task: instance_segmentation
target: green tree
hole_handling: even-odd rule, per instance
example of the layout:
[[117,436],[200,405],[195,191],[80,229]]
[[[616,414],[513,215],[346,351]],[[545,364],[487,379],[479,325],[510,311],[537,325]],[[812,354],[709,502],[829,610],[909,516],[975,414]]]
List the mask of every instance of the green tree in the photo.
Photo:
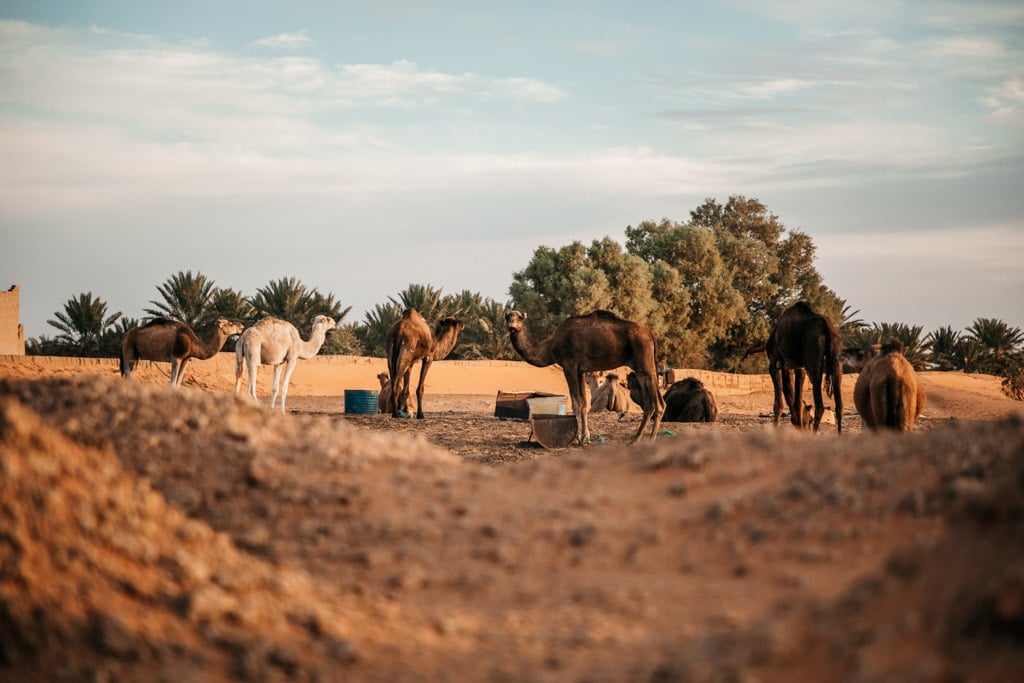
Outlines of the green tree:
[[386,333],[401,316],[405,307],[393,300],[389,300],[386,304],[374,304],[374,308],[366,312],[363,324],[357,328],[356,332],[367,354],[374,357],[386,357]]
[[350,323],[339,326],[327,336],[320,353],[326,355],[341,355],[362,356],[367,355],[366,351],[358,333],[358,325]]
[[340,322],[350,312],[351,307],[343,308],[334,298],[333,294],[323,295],[315,288],[309,289],[295,277],[289,277],[270,282],[265,287],[258,289],[256,294],[249,301],[258,318],[272,316],[291,323],[301,331],[309,331],[312,319],[318,315],[326,315]]
[[123,315],[119,312],[108,315],[106,303],[89,292],[70,299],[65,303],[63,312],[59,311],[54,313],[55,319],[46,322],[60,331],[56,341],[63,353],[70,355],[95,356],[103,353],[102,341],[109,330]]
[[217,291],[214,282],[201,273],[194,274],[190,271],[178,272],[157,288],[162,300],[150,302],[155,308],[148,308],[143,312],[152,317],[165,317],[184,322],[197,331],[204,331],[211,327],[216,317],[212,304]]
[[943,371],[963,369],[962,346],[960,333],[955,331],[949,326],[945,326],[931,332],[926,339],[929,349],[929,359],[932,369]]
[[966,331],[967,335],[978,342],[986,351],[987,356],[984,365],[991,374],[1002,374],[1004,357],[1019,350],[1024,341],[1024,335],[1019,328],[1010,326],[1002,320],[987,318],[977,318]]
[[607,276],[590,261],[586,248],[581,242],[576,241],[557,250],[544,246],[537,248],[529,264],[521,271],[514,273],[509,290],[514,308],[528,313],[528,323],[533,334],[542,337],[547,335],[565,318],[571,315],[585,314],[596,309],[610,309],[612,302]]
[[212,319],[223,318],[229,320],[241,322],[247,326],[255,322],[257,318],[256,310],[245,296],[237,290],[224,288],[217,288],[214,292],[210,306]]
[[874,344],[880,344],[893,340],[899,341],[903,346],[903,354],[915,370],[924,370],[931,361],[929,339],[922,339],[923,326],[913,326],[902,323],[875,323],[869,327],[863,327],[856,331],[844,336],[844,348],[865,348]]

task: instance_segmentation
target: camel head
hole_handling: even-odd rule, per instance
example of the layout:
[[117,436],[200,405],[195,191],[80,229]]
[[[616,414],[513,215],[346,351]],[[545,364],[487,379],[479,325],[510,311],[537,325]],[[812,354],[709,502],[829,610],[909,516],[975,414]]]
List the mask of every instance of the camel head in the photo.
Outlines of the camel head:
[[382,388],[387,384],[389,380],[389,376],[387,372],[378,373],[377,378]]
[[505,313],[505,320],[507,328],[510,333],[516,333],[521,332],[524,328],[524,322],[527,317],[526,313],[513,310]]
[[221,318],[216,321],[216,327],[219,332],[226,337],[229,337],[233,335],[239,334],[243,331],[244,327],[241,323],[229,321],[223,318]]
[[874,357],[882,353],[882,346],[879,344],[873,344],[863,348],[854,348],[844,349],[839,356],[839,360],[845,372],[857,372],[861,371],[866,363]]
[[465,326],[464,322],[453,317],[446,317],[437,324],[437,328],[434,336],[439,339],[445,336],[452,330],[456,336],[463,330]]
[[312,328],[315,330],[320,326],[324,327],[325,331],[336,329],[337,325],[336,321],[331,317],[324,315],[316,315],[312,321]]

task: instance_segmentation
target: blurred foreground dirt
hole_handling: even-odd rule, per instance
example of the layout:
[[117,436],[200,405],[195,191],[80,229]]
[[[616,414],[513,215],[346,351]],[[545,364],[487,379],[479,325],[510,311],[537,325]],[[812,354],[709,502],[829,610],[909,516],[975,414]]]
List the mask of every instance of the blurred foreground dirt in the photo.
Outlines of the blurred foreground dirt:
[[325,398],[297,395],[292,414],[271,413],[218,391],[73,373],[55,377],[0,380],[0,680],[316,680],[395,681],[1024,680],[1024,424],[1019,417],[994,417],[995,397],[982,414],[942,418],[943,393],[937,388],[934,418],[920,432],[903,436],[864,434],[853,416],[843,437],[767,427],[758,415],[724,409],[721,425],[669,426],[676,434],[627,448],[635,417],[598,416],[610,445],[545,452],[528,443],[526,424],[496,420],[471,397],[428,396],[427,421],[340,415]]

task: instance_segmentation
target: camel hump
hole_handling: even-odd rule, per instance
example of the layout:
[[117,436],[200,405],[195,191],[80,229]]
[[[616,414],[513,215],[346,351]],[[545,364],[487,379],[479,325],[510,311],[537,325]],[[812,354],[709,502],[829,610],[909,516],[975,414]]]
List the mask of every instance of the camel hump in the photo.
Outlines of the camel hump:
[[623,319],[615,313],[604,309],[598,309],[594,311],[588,316],[607,318],[614,319]]
[[883,354],[889,354],[893,352],[897,352],[902,353],[904,349],[902,342],[896,339],[892,339],[882,344],[880,349]]
[[164,317],[158,317],[152,319],[140,327],[143,328],[141,329],[159,326],[172,325],[180,325],[185,324],[180,321]]

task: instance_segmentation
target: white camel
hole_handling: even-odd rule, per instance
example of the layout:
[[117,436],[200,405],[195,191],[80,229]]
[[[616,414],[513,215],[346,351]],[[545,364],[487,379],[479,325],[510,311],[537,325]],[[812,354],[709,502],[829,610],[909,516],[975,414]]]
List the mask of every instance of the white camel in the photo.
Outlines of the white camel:
[[280,409],[284,413],[287,393],[291,375],[299,359],[307,359],[316,355],[322,347],[328,331],[336,328],[336,322],[328,316],[319,315],[312,319],[312,331],[308,341],[303,341],[295,326],[286,321],[270,317],[264,318],[243,331],[236,345],[236,381],[235,396],[240,393],[244,366],[248,367],[249,381],[248,395],[254,400],[258,401],[256,394],[258,365],[272,366],[274,370],[269,407],[274,408],[277,396],[280,395]]

